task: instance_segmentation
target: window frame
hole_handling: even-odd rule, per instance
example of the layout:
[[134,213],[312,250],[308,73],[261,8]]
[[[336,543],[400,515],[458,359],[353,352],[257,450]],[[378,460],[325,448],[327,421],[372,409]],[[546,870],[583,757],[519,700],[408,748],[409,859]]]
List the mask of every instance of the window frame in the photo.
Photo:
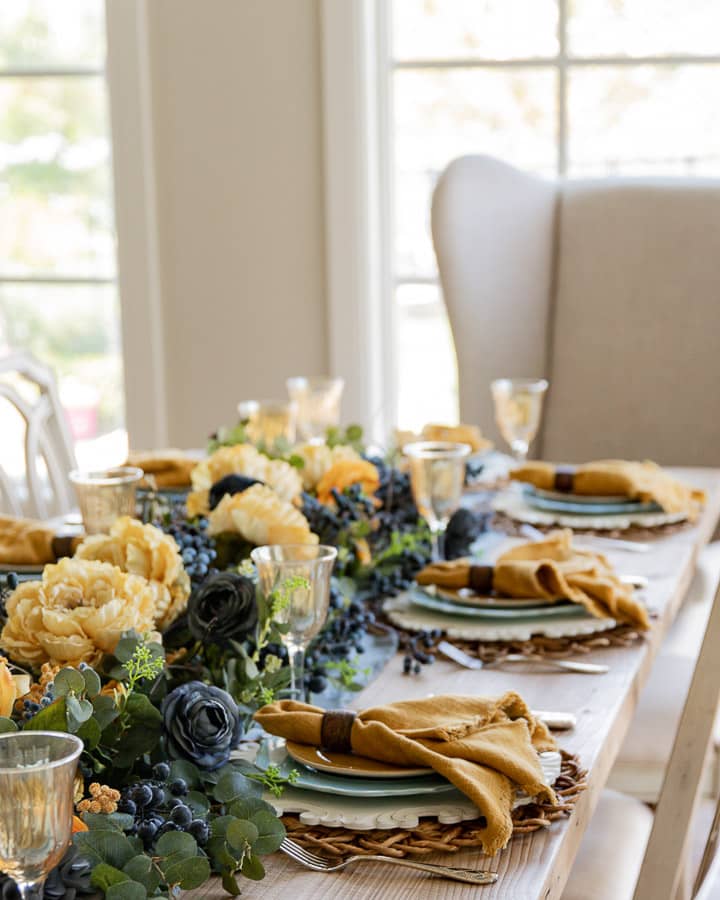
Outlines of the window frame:
[[[557,54],[501,60],[478,58],[396,59],[392,57],[391,30],[392,0],[323,0],[321,9],[323,33],[326,154],[326,234],[331,356],[334,367],[353,384],[374,375],[378,385],[352,405],[351,414],[373,423],[373,436],[385,436],[396,423],[399,376],[396,366],[396,288],[403,285],[439,285],[438,275],[396,270],[394,258],[392,78],[398,70],[549,68],[557,72],[556,177],[565,178],[568,170],[568,72],[577,66],[669,66],[720,63],[720,54],[573,55],[568,48],[568,0],[557,0]],[[348,336],[345,325],[361,319],[365,313],[375,324],[375,333],[358,332]],[[347,160],[348,132],[354,140],[354,158]],[[376,158],[367,160],[358,159],[358,147]],[[383,351],[378,354],[375,343],[379,333]],[[364,361],[373,359],[374,373]],[[347,154],[340,162],[335,154]],[[358,107],[363,114],[351,115]]]

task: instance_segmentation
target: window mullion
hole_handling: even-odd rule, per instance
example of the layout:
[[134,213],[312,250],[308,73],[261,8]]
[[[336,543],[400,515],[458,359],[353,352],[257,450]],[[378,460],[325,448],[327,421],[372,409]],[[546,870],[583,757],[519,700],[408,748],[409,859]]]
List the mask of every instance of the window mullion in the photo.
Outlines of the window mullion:
[[562,177],[567,174],[568,140],[567,89],[567,0],[558,0],[558,53],[557,70],[558,78],[557,82],[558,122],[557,135],[558,145],[557,150],[558,174]]

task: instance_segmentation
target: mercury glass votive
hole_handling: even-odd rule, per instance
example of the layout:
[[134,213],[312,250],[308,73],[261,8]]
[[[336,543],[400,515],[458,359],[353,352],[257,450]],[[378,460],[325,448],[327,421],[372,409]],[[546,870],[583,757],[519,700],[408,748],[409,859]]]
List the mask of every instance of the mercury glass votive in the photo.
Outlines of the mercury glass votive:
[[72,826],[74,781],[78,760],[83,748],[83,741],[72,735],[38,730],[0,734],[0,870],[14,879],[24,900],[36,895],[51,869],[60,862],[70,842]]
[[95,471],[72,470],[68,477],[75,488],[86,534],[107,533],[117,518],[124,515],[135,515],[136,489],[144,474],[141,468],[127,466]]

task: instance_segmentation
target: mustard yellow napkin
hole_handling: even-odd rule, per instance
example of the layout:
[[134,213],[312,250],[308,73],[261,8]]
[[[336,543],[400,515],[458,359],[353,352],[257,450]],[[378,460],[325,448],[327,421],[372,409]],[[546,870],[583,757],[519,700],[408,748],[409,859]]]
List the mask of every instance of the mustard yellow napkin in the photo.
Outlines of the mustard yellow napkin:
[[604,460],[571,467],[557,466],[551,463],[534,461],[526,463],[510,473],[512,479],[531,484],[542,490],[561,490],[580,495],[603,496],[618,496],[641,502],[655,502],[667,513],[687,513],[690,519],[695,519],[706,498],[704,492],[689,487],[676,480],[652,461],[636,462],[617,460]]
[[[398,702],[365,710],[355,717],[349,735],[349,745],[353,752],[364,757],[402,766],[428,766],[449,780],[476,805],[488,823],[483,842],[483,849],[491,854],[505,846],[512,833],[511,811],[517,789],[555,803],[554,791],[544,781],[537,753],[558,749],[545,725],[535,719],[520,695],[509,692],[499,698],[489,698],[453,695]],[[324,709],[285,699],[265,706],[255,714],[255,719],[266,731],[290,740],[314,746],[322,746]]]
[[139,451],[128,454],[127,465],[141,467],[146,475],[152,476],[158,488],[183,488],[191,486],[190,475],[193,469],[197,464],[197,460],[188,457],[180,450],[169,449],[153,451]]
[[43,565],[56,562],[61,556],[71,556],[78,544],[82,541],[82,537],[73,538],[57,535],[54,529],[39,521],[0,515],[0,564],[8,566],[17,565]]
[[478,426],[466,424],[461,424],[453,426],[433,423],[424,426],[420,433],[409,431],[396,430],[395,435],[396,444],[401,449],[408,443],[416,441],[442,441],[466,443],[470,446],[473,453],[491,449],[494,444],[483,436]]
[[482,594],[481,583],[485,588],[485,592],[511,598],[541,598],[549,600],[568,599],[585,607],[594,617],[607,618],[645,630],[649,628],[649,619],[645,606],[635,598],[632,587],[620,581],[604,555],[573,549],[571,530],[550,533],[547,539],[518,546],[499,556],[493,568],[476,566],[466,560],[436,563],[426,566],[415,578],[420,585],[432,584],[453,591],[470,586]]

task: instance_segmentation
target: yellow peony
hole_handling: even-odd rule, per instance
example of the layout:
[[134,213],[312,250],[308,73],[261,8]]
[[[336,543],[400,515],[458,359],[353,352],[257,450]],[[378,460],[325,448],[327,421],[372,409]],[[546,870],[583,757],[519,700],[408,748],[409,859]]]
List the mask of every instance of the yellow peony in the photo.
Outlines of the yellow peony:
[[337,462],[344,460],[350,460],[359,461],[361,457],[354,448],[348,445],[338,445],[331,448],[326,444],[306,443],[293,448],[293,454],[303,460],[303,466],[300,471],[303,482],[303,489],[308,490],[314,490],[326,472]]
[[0,635],[0,647],[16,662],[37,667],[48,661],[62,665],[97,664],[105,653],[113,652],[123,632],[133,630],[142,634],[153,631],[156,595],[149,582],[136,575],[127,574],[109,563],[65,558],[56,565],[46,565],[41,581],[25,582],[19,585],[6,602],[7,621]]
[[290,503],[283,500],[271,489],[263,485],[254,485],[244,491],[232,496],[226,495],[210,514],[208,532],[212,535],[227,532],[239,533],[246,541],[257,545],[291,543],[318,543],[318,537],[311,532],[307,521],[302,513]]
[[5,658],[0,656],[0,716],[9,717],[13,710],[15,700],[25,692],[26,692],[29,686],[29,677],[26,675],[13,675]]
[[360,484],[365,494],[370,496],[380,487],[380,480],[377,468],[372,463],[362,460],[340,460],[330,467],[317,485],[318,500],[324,504],[329,504],[334,502],[331,491],[334,487],[340,492],[354,484]]
[[144,524],[128,515],[117,519],[111,528],[109,535],[95,535],[86,538],[76,551],[76,558],[110,563],[125,572],[143,577],[150,582],[156,598],[155,609],[155,625],[163,631],[185,610],[190,592],[190,579],[185,571],[178,547],[174,539],[151,524]]
[[396,430],[395,435],[395,441],[399,449],[403,449],[406,444],[418,441],[434,441],[466,443],[470,446],[473,453],[481,452],[492,448],[492,442],[484,438],[478,426],[463,424],[452,426],[437,424],[426,424],[419,434],[409,431]]
[[302,479],[297,470],[284,460],[272,460],[262,454],[252,444],[241,444],[228,447],[221,447],[209,457],[198,464],[192,472],[192,484],[195,491],[209,490],[212,485],[225,476],[232,474],[244,475],[262,481],[286,501],[291,501],[302,492]]

